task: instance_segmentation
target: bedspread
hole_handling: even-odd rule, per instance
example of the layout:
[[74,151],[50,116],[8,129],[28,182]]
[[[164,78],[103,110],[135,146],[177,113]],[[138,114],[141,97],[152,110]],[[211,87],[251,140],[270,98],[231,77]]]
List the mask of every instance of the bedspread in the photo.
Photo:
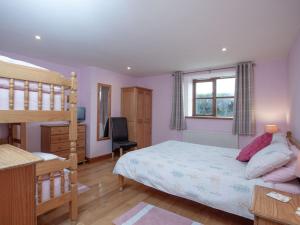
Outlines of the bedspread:
[[246,163],[240,162],[235,159],[239,151],[238,149],[224,148],[194,144],[176,141],[168,141],[163,143],[139,150],[127,153],[118,160],[113,172],[131,179],[164,192],[195,201],[208,206],[214,208],[248,218],[253,220],[253,216],[249,211],[251,204],[253,190],[255,185],[259,185],[271,187],[271,184],[264,182],[261,178],[249,180],[245,179],[245,173]]

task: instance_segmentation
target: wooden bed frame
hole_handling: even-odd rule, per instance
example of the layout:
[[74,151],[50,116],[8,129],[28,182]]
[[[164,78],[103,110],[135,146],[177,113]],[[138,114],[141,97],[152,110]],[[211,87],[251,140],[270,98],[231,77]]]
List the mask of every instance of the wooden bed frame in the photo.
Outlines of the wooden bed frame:
[[27,140],[26,127],[26,123],[9,123],[8,125],[7,123],[8,135],[6,138],[1,138],[0,141],[0,145],[5,144],[9,144],[15,146],[24,150],[27,150]]
[[[4,78],[9,80],[9,110],[0,110],[0,123],[5,123],[12,124],[21,123],[59,121],[69,121],[69,127],[70,152],[68,160],[59,160],[58,159],[37,163],[36,168],[37,197],[36,214],[38,216],[48,211],[63,205],[69,202],[70,218],[73,221],[77,220],[78,215],[77,170],[77,155],[76,151],[77,129],[77,79],[75,73],[71,73],[71,79],[64,78],[61,74],[47,70],[9,63],[0,61],[0,78]],[[24,81],[24,110],[14,110],[14,101],[15,81]],[[38,110],[29,110],[29,83],[38,83]],[[43,111],[43,84],[50,85],[50,111]],[[47,176],[49,180],[50,201],[42,202],[42,195],[43,189],[42,182]],[[54,87],[56,86],[61,87],[61,111],[54,111],[55,96]],[[60,188],[61,196],[54,196],[54,180],[58,175],[60,178],[61,184]],[[69,169],[69,183],[70,181],[69,191],[65,191],[65,176],[64,169]],[[68,110],[65,110],[65,102],[67,89],[69,93],[68,98]]]
[[[292,132],[288,131],[287,133],[287,137],[286,135],[288,141],[293,145],[295,145],[300,151],[300,142],[299,142],[292,136]],[[121,175],[118,175],[119,185],[119,190],[122,191],[124,190],[125,184],[125,177]],[[299,180],[300,182],[300,179],[298,179]]]

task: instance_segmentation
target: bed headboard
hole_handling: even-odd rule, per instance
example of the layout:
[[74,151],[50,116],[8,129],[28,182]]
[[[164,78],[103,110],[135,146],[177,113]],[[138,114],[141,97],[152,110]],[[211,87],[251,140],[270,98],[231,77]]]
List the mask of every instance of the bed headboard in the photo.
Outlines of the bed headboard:
[[[67,79],[61,74],[41,68],[36,68],[23,65],[19,65],[9,62],[0,61],[0,78],[7,80],[8,86],[6,88],[8,92],[8,108],[4,110],[0,110],[0,123],[11,123],[49,121],[71,121],[71,119],[76,120],[77,86],[77,79],[75,73],[71,73],[71,79]],[[15,86],[16,82],[22,82],[22,90],[24,91],[22,104],[24,105],[21,110],[17,110],[15,106],[15,92],[19,87]],[[29,96],[31,92],[30,87],[31,84],[36,84],[37,106],[35,110],[30,109],[30,101]],[[44,85],[49,87],[48,93],[49,97],[49,110],[43,110],[43,89]],[[55,109],[54,104],[58,89],[59,91],[60,102],[61,106],[59,110]],[[68,100],[66,104],[66,96]],[[65,109],[67,105],[68,110]]]

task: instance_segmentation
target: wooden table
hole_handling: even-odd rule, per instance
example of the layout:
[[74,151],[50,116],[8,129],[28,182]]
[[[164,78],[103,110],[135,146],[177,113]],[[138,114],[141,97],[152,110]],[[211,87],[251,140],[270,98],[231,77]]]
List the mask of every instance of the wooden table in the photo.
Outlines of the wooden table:
[[36,225],[35,204],[35,164],[41,160],[41,159],[28,152],[13,146],[5,144],[6,145],[0,145],[0,225]]
[[[297,207],[300,207],[300,195],[296,195],[283,192],[279,191],[269,188],[258,186],[256,186],[253,200],[252,204],[251,211],[255,216],[254,224],[257,225],[300,225],[300,216],[295,214]],[[270,192],[275,191],[282,194],[286,195],[292,198],[288,203],[284,203],[267,196],[265,195]]]

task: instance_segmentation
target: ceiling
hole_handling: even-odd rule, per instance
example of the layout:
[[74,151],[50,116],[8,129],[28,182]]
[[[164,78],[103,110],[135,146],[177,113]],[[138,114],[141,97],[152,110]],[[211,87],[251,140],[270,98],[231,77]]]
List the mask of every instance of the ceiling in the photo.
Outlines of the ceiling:
[[[83,66],[96,66],[122,73],[139,76],[155,75],[178,70],[186,71],[209,67],[225,65],[247,60],[268,60],[286,57],[292,44],[300,30],[300,0],[294,0],[129,0],[10,0],[0,2],[0,50],[42,59],[61,64]],[[42,40],[35,40],[34,35],[40,35]],[[224,47],[228,48],[227,52],[220,51]],[[131,66],[132,70],[128,71],[126,66]]]

